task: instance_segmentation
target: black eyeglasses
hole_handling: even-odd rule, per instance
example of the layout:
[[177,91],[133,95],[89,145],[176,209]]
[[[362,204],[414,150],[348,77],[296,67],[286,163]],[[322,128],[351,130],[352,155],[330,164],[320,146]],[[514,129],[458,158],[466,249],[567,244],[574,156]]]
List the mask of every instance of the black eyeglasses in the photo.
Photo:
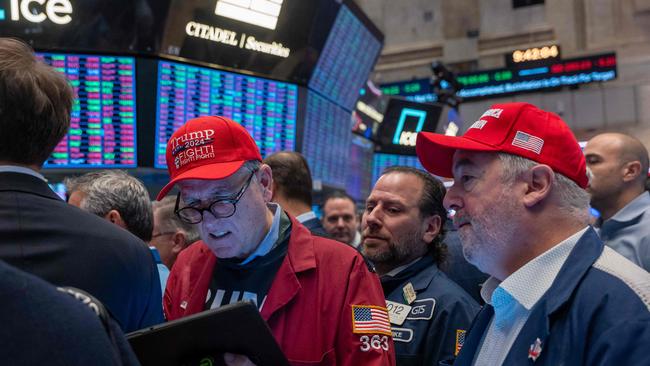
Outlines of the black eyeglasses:
[[174,212],[182,221],[191,224],[199,224],[202,220],[204,211],[208,211],[216,218],[227,218],[233,216],[236,211],[236,205],[243,195],[246,190],[249,186],[257,170],[253,170],[246,182],[239,191],[233,198],[220,199],[212,202],[207,208],[198,208],[187,206],[179,209],[180,197],[180,192],[177,196]]

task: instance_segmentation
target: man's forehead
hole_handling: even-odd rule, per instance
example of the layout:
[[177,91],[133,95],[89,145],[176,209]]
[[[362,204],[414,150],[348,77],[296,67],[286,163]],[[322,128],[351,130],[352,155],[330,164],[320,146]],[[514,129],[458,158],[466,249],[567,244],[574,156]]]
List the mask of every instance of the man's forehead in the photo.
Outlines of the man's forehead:
[[323,208],[326,214],[330,213],[334,211],[340,212],[341,211],[347,211],[354,212],[355,206],[353,202],[346,198],[337,197],[329,199],[325,202],[324,208]]
[[380,177],[368,198],[368,201],[384,200],[390,202],[397,202],[408,203],[412,201],[417,203],[421,196],[421,192],[423,188],[424,184],[421,179],[413,174],[398,172],[391,172]]

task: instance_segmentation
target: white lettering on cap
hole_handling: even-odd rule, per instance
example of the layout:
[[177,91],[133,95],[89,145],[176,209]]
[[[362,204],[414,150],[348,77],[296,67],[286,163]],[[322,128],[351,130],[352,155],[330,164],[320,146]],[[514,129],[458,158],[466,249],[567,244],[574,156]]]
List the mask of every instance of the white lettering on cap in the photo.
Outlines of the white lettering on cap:
[[503,111],[503,109],[488,109],[481,117],[481,119],[487,116],[487,117],[500,118],[500,116]]
[[173,139],[170,142],[172,149],[172,155],[174,158],[174,164],[177,170],[178,169],[187,164],[193,162],[206,159],[211,159],[215,157],[214,146],[210,145],[214,140],[212,138],[216,132],[212,129],[205,130],[189,132]]

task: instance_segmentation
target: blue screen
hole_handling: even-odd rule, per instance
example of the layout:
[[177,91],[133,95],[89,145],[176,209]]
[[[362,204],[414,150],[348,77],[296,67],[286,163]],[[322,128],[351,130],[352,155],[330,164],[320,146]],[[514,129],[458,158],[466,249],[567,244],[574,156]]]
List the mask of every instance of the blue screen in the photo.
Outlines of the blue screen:
[[373,170],[373,165],[374,145],[371,141],[359,136],[353,136],[349,155],[347,173],[348,171],[346,189],[348,194],[358,201],[365,201],[370,192],[372,182]]
[[68,133],[56,147],[54,151],[44,164],[44,168],[133,168],[137,166],[136,126],[135,59],[131,57],[115,57],[111,56],[38,53],[38,57],[65,75],[74,89],[76,96],[71,115],[71,125]]
[[376,153],[374,156],[374,162],[372,184],[373,186],[379,178],[384,169],[393,166],[405,166],[412,167],[426,171],[422,165],[421,165],[417,156],[400,155],[394,154],[390,154]]
[[158,73],[155,168],[166,168],[165,154],[167,142],[175,130],[184,124],[187,120],[201,116],[218,115],[230,118],[244,126],[257,143],[263,157],[275,152],[285,150],[295,150],[296,119],[298,100],[298,89],[296,85],[255,77],[195,66],[165,61],[159,61]]
[[353,108],[358,96],[359,91],[366,81],[382,48],[382,44],[349,8],[344,5],[341,7],[309,83],[309,88],[327,96],[334,102],[349,110]]
[[303,147],[302,152],[309,164],[313,179],[321,180],[325,184],[340,188],[344,188],[346,184],[350,145],[352,140],[351,123],[351,113],[314,92],[308,91],[307,105],[304,130]]

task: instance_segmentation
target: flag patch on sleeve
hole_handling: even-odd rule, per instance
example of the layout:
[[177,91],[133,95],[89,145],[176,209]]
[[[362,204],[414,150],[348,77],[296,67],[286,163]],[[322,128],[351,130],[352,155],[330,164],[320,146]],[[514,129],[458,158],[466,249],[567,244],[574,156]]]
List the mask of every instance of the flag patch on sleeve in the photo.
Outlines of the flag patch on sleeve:
[[392,335],[387,309],[383,307],[368,305],[352,305],[352,317],[353,333],[375,333],[388,335]]
[[466,330],[457,329],[456,332],[456,340],[455,351],[455,355],[456,357],[459,353],[465,341]]

